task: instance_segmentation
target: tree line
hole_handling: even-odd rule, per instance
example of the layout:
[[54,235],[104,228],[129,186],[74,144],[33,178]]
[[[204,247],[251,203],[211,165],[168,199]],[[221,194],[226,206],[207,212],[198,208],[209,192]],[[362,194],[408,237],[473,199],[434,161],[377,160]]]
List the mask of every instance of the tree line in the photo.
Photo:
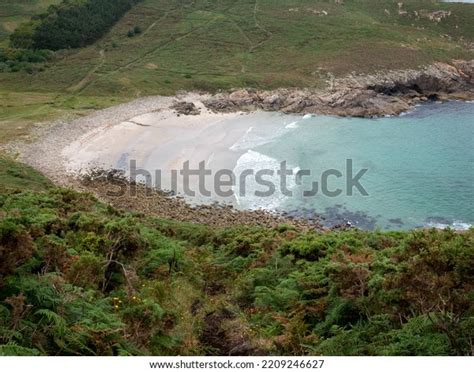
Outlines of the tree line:
[[42,49],[55,50],[84,47],[91,44],[105,34],[110,28],[117,21],[140,0],[63,0],[60,4],[50,6],[45,13],[35,16],[29,21],[20,25],[10,37],[11,47],[21,49]]

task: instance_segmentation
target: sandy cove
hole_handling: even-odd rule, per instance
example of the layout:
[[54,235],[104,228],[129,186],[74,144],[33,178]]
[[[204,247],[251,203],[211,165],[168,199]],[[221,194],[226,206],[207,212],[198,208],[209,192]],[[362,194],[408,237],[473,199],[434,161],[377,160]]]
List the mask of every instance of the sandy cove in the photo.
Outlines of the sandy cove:
[[[117,147],[131,136],[143,125],[150,125],[156,128],[156,138],[157,144],[164,140],[164,136],[168,135],[166,128],[180,129],[205,128],[221,120],[227,119],[244,111],[249,112],[259,110],[301,114],[314,113],[347,116],[374,116],[395,115],[408,110],[415,105],[430,99],[446,100],[451,99],[474,100],[474,61],[454,61],[450,64],[437,63],[418,70],[391,71],[372,75],[352,75],[329,82],[325,90],[296,89],[281,89],[273,91],[260,91],[253,89],[241,89],[233,92],[214,95],[193,93],[180,94],[175,97],[147,97],[99,111],[71,122],[62,122],[40,128],[36,134],[40,139],[34,144],[13,144],[13,152],[17,152],[24,161],[40,170],[60,184],[64,184],[65,173],[69,170],[77,171],[81,164],[100,160],[109,167],[108,150],[114,152]],[[101,133],[112,133],[105,139]],[[71,160],[68,153],[77,159]]]
[[[199,100],[193,100],[195,96],[185,96],[189,103],[200,115],[183,115],[175,112],[181,108],[168,108],[136,116],[112,126],[103,126],[89,132],[63,149],[61,154],[66,173],[72,176],[89,174],[91,170],[100,169],[105,170],[112,169],[123,170],[128,177],[133,162],[139,170],[145,170],[152,176],[152,186],[164,190],[172,190],[179,194],[185,194],[181,177],[177,184],[177,189],[172,185],[171,176],[172,172],[181,171],[187,161],[190,169],[198,169],[201,163],[205,164],[206,169],[213,174],[205,179],[205,187],[213,194],[205,198],[198,196],[199,183],[197,177],[190,177],[190,188],[198,194],[196,198],[188,198],[189,202],[218,202],[235,203],[235,198],[219,198],[214,189],[213,176],[220,170],[233,170],[239,158],[246,151],[229,151],[231,147],[240,140],[251,127],[249,123],[240,123],[233,121],[231,126],[228,122],[245,114],[241,113],[210,113]],[[161,175],[157,181],[155,177],[157,170]]]
[[[456,61],[451,64],[436,64],[417,71],[398,71],[371,76],[352,76],[333,81],[326,90],[320,91],[288,89],[273,91],[242,90],[214,95],[194,93],[181,94],[174,97],[148,97],[99,111],[69,122],[65,121],[39,127],[34,135],[39,139],[33,143],[12,143],[6,148],[11,153],[18,154],[19,159],[41,171],[57,184],[95,192],[100,197],[104,198],[103,182],[96,188],[90,182],[86,186],[76,177],[91,169],[110,169],[121,168],[118,163],[130,160],[124,154],[132,154],[138,165],[147,168],[146,160],[151,158],[158,159],[164,170],[179,169],[184,160],[208,161],[213,158],[215,169],[233,169],[236,158],[228,157],[223,150],[231,146],[246,128],[239,128],[234,131],[222,131],[219,123],[255,110],[276,111],[287,113],[315,113],[356,116],[395,115],[409,109],[414,105],[430,99],[474,99],[474,61]],[[237,212],[229,208],[217,207],[220,212],[208,212],[206,217],[194,216],[193,207],[177,208],[174,197],[172,202],[168,207],[163,207],[164,202],[160,199],[161,211],[157,211],[151,200],[147,206],[128,201],[116,201],[115,205],[141,211],[147,210],[165,218],[206,223],[212,225],[235,224]],[[260,216],[242,217],[241,224],[250,220],[252,224],[267,220]],[[281,217],[276,219],[263,225],[274,225],[282,222]],[[150,133],[156,136],[152,142],[149,138]],[[221,215],[229,212],[230,219]],[[166,197],[157,192],[160,198]]]
[[[422,102],[432,99],[446,100],[451,99],[474,100],[474,60],[468,61],[454,61],[450,64],[437,63],[418,70],[391,71],[372,75],[351,75],[328,83],[328,88],[321,90],[299,89],[281,89],[273,91],[260,91],[253,89],[242,89],[214,95],[195,93],[186,93],[171,97],[147,97],[99,111],[71,122],[62,121],[48,125],[41,125],[33,135],[39,139],[32,144],[12,143],[7,146],[7,151],[20,155],[20,159],[38,169],[59,184],[65,184],[65,175],[70,171],[76,172],[87,162],[111,166],[108,152],[115,153],[124,142],[132,146],[130,139],[140,132],[141,126],[152,126],[157,133],[156,141],[161,144],[166,138],[168,128],[189,129],[189,141],[197,140],[196,134],[217,123],[245,112],[260,110],[304,114],[308,113],[367,117],[399,114]],[[138,156],[141,152],[138,139],[134,146]],[[170,158],[170,154],[163,151],[161,155]],[[192,150],[183,157],[191,158]],[[176,146],[168,150],[176,153]],[[216,138],[215,145],[223,138]],[[104,141],[104,133],[110,133]],[[209,156],[198,156],[205,159]]]
[[[18,143],[11,146],[10,151],[16,151],[20,160],[38,169],[59,185],[92,193],[101,200],[123,210],[137,212],[177,221],[198,223],[216,227],[226,227],[239,225],[262,226],[275,228],[283,224],[290,225],[300,229],[326,231],[318,215],[304,221],[260,210],[250,211],[238,211],[231,206],[222,204],[192,205],[180,197],[175,197],[161,191],[127,183],[127,192],[119,196],[113,195],[118,180],[110,169],[116,168],[116,162],[127,148],[138,163],[152,154],[161,160],[164,169],[173,169],[187,159],[215,159],[213,169],[232,168],[239,155],[237,151],[233,157],[220,156],[219,148],[224,152],[240,137],[245,129],[227,132],[219,129],[219,122],[238,117],[242,113],[213,113],[204,107],[202,100],[209,95],[185,94],[174,98],[162,97],[148,97],[101,111],[69,122],[58,122],[45,129],[40,127],[36,135],[40,138],[32,144]],[[199,115],[182,115],[180,105],[175,105],[177,100],[192,103],[195,110],[200,110]],[[156,132],[156,140],[150,141],[149,131]],[[148,142],[150,147],[140,147],[140,143]],[[136,194],[130,195],[130,188],[136,189]],[[119,176],[119,181],[123,183],[123,178]]]
[[190,161],[192,166],[196,166],[201,161],[210,162],[211,158],[215,160],[222,158],[223,152],[235,143],[241,135],[241,130],[222,130],[221,123],[241,115],[243,113],[211,113],[204,106],[201,101],[195,99],[194,95],[184,96],[200,114],[196,115],[184,115],[176,113],[175,109],[169,107],[138,115],[113,125],[100,126],[92,130],[63,148],[61,155],[66,161],[65,168],[68,174],[79,174],[90,169],[123,169],[131,160],[135,160],[138,166],[147,169],[153,169],[149,161],[155,159],[152,164],[159,164],[164,173],[168,173],[173,169],[180,169],[185,161]]

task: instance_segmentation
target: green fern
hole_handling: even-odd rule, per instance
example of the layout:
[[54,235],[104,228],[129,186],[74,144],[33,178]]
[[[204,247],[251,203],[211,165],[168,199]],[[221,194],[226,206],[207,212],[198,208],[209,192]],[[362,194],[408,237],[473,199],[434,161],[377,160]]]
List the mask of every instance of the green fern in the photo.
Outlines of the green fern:
[[4,345],[0,345],[0,356],[39,356],[42,354],[36,349],[23,347],[14,343],[9,343]]

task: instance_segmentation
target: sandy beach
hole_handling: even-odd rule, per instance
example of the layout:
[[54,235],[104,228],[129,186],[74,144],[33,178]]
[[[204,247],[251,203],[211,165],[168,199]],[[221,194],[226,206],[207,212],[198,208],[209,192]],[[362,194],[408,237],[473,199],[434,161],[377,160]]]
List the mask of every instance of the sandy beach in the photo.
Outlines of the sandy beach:
[[79,173],[90,168],[109,168],[124,169],[129,160],[135,160],[138,166],[146,168],[150,161],[159,159],[163,170],[179,169],[183,162],[188,160],[196,164],[202,161],[208,162],[218,147],[226,147],[227,143],[233,144],[237,139],[238,133],[234,132],[227,133],[220,130],[220,123],[239,115],[238,113],[220,114],[215,114],[207,112],[194,116],[188,116],[178,115],[169,108],[132,117],[114,125],[106,125],[90,131],[64,148],[61,155],[68,160],[66,168],[68,172]]
[[[206,169],[214,174],[222,169],[233,170],[243,151],[229,151],[230,148],[242,138],[249,129],[249,123],[237,124],[229,128],[228,121],[239,117],[244,113],[213,113],[208,111],[198,99],[191,102],[201,111],[200,115],[179,115],[172,109],[166,108],[135,116],[115,124],[108,124],[88,131],[79,138],[63,148],[61,154],[66,173],[73,177],[90,173],[94,169],[114,169],[123,171],[127,176],[131,176],[132,164],[136,164],[138,176],[137,181],[146,181],[142,171],[148,172],[152,178],[152,187],[164,190],[171,190],[179,194],[185,194],[181,178],[174,187],[172,181],[172,171],[179,172],[183,169],[184,163],[188,161],[190,169],[198,169],[200,163],[205,164]],[[200,195],[192,201],[211,202],[218,200],[222,202],[232,202],[232,199],[221,199],[214,193],[213,177],[206,177],[205,188],[213,193],[207,199]],[[198,177],[190,177],[190,187],[198,192]]]
[[[245,120],[238,120],[249,114],[242,112],[220,113],[212,112],[204,106],[203,102],[209,96],[192,93],[188,93],[174,97],[149,97],[136,100],[129,103],[98,111],[90,115],[70,121],[63,121],[40,127],[33,135],[38,138],[32,143],[18,143],[13,145],[10,152],[16,152],[20,160],[40,170],[58,185],[80,187],[76,181],[95,170],[121,170],[129,177],[131,163],[135,164],[139,174],[136,180],[144,181],[139,172],[144,169],[152,175],[152,187],[164,190],[172,190],[179,194],[184,194],[182,179],[173,187],[171,180],[172,171],[181,172],[184,162],[189,162],[190,169],[197,169],[203,161],[207,169],[212,172],[213,177],[206,177],[205,188],[213,193],[209,196],[204,196],[196,192],[196,197],[188,198],[188,202],[210,203],[217,202],[234,204],[234,196],[225,198],[220,197],[215,192],[213,176],[220,170],[234,170],[238,159],[248,150],[234,147],[252,128],[252,123]],[[183,102],[194,105],[198,115],[183,114],[173,106]],[[190,177],[190,187],[194,190],[199,191],[198,177]],[[158,170],[162,173],[159,180],[155,177]]]
[[[220,200],[214,195],[207,200],[198,200],[205,203],[190,203],[190,199],[172,197],[154,188],[150,190],[139,184],[135,195],[128,194],[132,187],[127,183],[127,192],[117,196],[110,193],[116,189],[107,177],[95,177],[97,171],[115,169],[127,170],[130,160],[135,160],[138,166],[152,171],[158,167],[162,169],[165,184],[167,171],[181,168],[184,161],[190,160],[190,167],[194,167],[204,160],[206,168],[214,171],[222,169],[234,169],[236,161],[247,149],[236,146],[254,123],[250,122],[240,112],[226,113],[212,113],[205,108],[201,101],[208,96],[196,94],[187,94],[175,97],[151,97],[143,98],[70,121],[62,121],[39,127],[34,134],[38,138],[32,143],[11,143],[9,153],[16,153],[19,159],[41,171],[58,185],[92,193],[103,201],[123,210],[138,212],[176,221],[199,223],[215,227],[243,225],[274,227],[287,224],[303,229],[313,229],[324,230],[318,215],[311,219],[297,219],[262,210],[238,210],[229,205],[234,199]],[[185,115],[177,113],[173,106],[177,102],[183,101],[194,104],[200,111],[200,115]]]
[[[20,160],[36,168],[60,185],[68,185],[72,178],[88,172],[90,169],[101,168],[105,169],[116,168],[124,169],[127,160],[136,160],[138,167],[146,167],[150,159],[162,159],[163,169],[173,169],[184,161],[189,159],[194,164],[204,161],[208,162],[212,158],[222,160],[215,153],[219,147],[224,147],[229,143],[233,143],[239,135],[239,131],[225,132],[219,129],[219,122],[238,116],[242,113],[211,113],[201,102],[208,96],[190,93],[173,97],[147,97],[99,111],[87,116],[70,121],[61,121],[38,127],[32,135],[34,139],[33,143],[18,142],[9,144],[9,152],[17,155]],[[200,111],[200,115],[181,115],[172,108],[173,104],[180,101],[194,103]]]

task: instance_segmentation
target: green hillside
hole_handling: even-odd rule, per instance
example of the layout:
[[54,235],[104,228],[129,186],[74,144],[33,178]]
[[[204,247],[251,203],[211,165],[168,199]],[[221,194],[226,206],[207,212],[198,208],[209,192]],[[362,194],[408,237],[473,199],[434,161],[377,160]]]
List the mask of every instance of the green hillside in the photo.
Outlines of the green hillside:
[[[440,3],[430,0],[407,0],[400,9],[396,1],[386,0],[345,1],[340,2],[325,0],[214,0],[144,0],[135,6],[101,39],[93,45],[85,48],[59,52],[43,71],[0,73],[0,128],[12,123],[23,128],[31,120],[45,119],[72,110],[87,110],[110,105],[116,102],[151,94],[173,94],[180,90],[203,90],[212,91],[243,86],[266,88],[274,88],[283,86],[314,87],[324,86],[331,75],[341,76],[351,72],[368,73],[378,70],[415,67],[436,61],[446,61],[456,58],[473,58],[472,44],[474,40],[474,7],[469,5]],[[2,11],[12,15],[2,20],[2,27],[12,29],[7,20],[20,14],[25,18],[47,2],[35,2],[35,7],[7,1],[8,6],[2,6]],[[448,17],[434,11],[450,11]],[[133,33],[137,26],[141,33]]]

